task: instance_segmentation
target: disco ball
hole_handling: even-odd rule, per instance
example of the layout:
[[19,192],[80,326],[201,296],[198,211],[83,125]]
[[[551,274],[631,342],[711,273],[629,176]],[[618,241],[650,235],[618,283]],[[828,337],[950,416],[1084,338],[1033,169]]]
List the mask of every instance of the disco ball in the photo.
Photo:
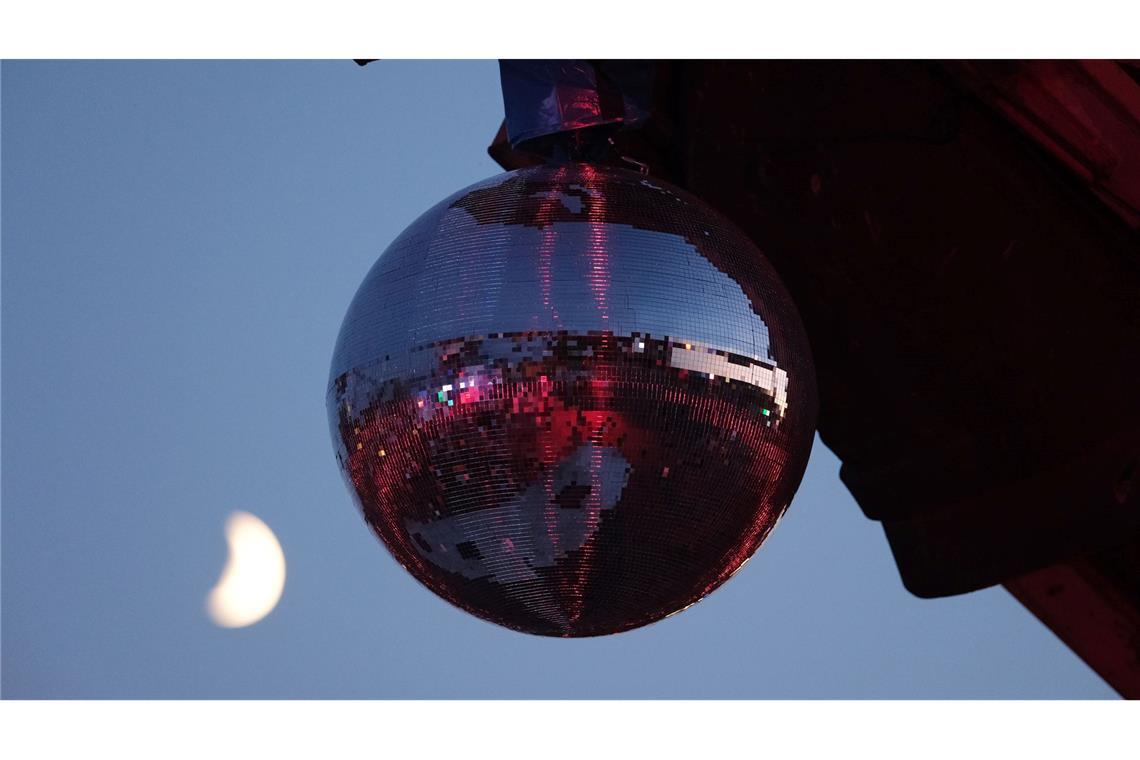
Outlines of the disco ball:
[[655,179],[618,169],[569,164],[530,168],[495,176],[461,191],[424,213],[385,251],[367,275],[348,309],[334,352],[327,402],[337,459],[367,522],[402,566],[437,595],[480,618],[527,633],[566,637],[610,634],[645,625],[690,606],[724,582],[753,554],[786,508],[802,476],[810,452],[816,411],[815,379],[806,337],[792,302],[769,263],[743,233],[697,198]]

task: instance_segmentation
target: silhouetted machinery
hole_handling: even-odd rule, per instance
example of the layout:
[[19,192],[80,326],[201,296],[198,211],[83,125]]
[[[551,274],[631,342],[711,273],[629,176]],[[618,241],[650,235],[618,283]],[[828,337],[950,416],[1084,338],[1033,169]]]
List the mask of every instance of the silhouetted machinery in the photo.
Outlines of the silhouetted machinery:
[[1140,697],[1140,142],[1140,68],[1133,62],[504,61],[502,68],[507,117],[489,152],[507,170],[538,163],[566,147],[594,163],[646,167],[650,174],[694,193],[740,226],[773,264],[800,309],[819,374],[819,436],[842,460],[841,476],[868,517],[883,523],[904,585],[920,597],[940,597],[1002,584],[1124,696]]

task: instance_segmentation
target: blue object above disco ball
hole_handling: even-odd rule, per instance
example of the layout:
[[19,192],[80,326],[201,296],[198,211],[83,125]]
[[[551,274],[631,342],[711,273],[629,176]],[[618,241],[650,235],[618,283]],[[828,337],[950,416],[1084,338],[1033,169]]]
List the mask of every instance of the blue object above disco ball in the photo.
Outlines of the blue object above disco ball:
[[530,168],[491,177],[444,200],[408,226],[372,267],[348,309],[335,349],[327,398],[336,456],[366,520],[401,565],[436,594],[478,617],[524,632],[554,636],[599,636],[645,625],[692,605],[725,581],[754,553],[785,510],[802,478],[812,443],[817,405],[814,372],[806,337],[793,303],[770,265],[746,235],[700,200],[668,184],[631,172],[581,163]]

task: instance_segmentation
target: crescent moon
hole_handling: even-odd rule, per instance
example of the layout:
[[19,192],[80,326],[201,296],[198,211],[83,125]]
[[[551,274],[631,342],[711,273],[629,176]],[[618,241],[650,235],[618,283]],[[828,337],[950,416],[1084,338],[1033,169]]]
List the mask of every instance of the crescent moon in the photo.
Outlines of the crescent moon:
[[226,521],[225,532],[228,548],[228,557],[219,579],[206,598],[206,609],[213,622],[221,627],[232,628],[248,626],[260,621],[275,608],[283,592],[286,574],[284,553],[273,531],[260,519],[249,513],[239,511],[231,514]]

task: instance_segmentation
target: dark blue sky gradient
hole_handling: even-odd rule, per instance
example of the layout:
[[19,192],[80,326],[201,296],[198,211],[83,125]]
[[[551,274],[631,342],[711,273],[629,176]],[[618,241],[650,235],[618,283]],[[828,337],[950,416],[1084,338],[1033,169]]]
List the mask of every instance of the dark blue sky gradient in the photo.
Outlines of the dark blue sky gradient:
[[[838,460],[817,441],[802,491],[771,539],[738,575],[704,602],[661,623],[615,637],[567,641],[526,637],[474,619],[433,596],[397,566],[359,518],[334,463],[325,415],[324,393],[334,341],[349,300],[378,254],[415,217],[445,196],[499,170],[484,152],[503,114],[494,62],[378,62],[361,70],[348,61],[326,62],[4,62],[2,69],[3,278],[2,689],[3,697],[467,697],[721,698],[1110,697],[1114,692],[1000,588],[945,600],[917,600],[902,588],[880,527],[865,519],[837,478]],[[203,600],[225,561],[224,517],[237,508],[257,514],[281,537],[289,576],[280,606],[248,630],[219,630],[204,616]]]

